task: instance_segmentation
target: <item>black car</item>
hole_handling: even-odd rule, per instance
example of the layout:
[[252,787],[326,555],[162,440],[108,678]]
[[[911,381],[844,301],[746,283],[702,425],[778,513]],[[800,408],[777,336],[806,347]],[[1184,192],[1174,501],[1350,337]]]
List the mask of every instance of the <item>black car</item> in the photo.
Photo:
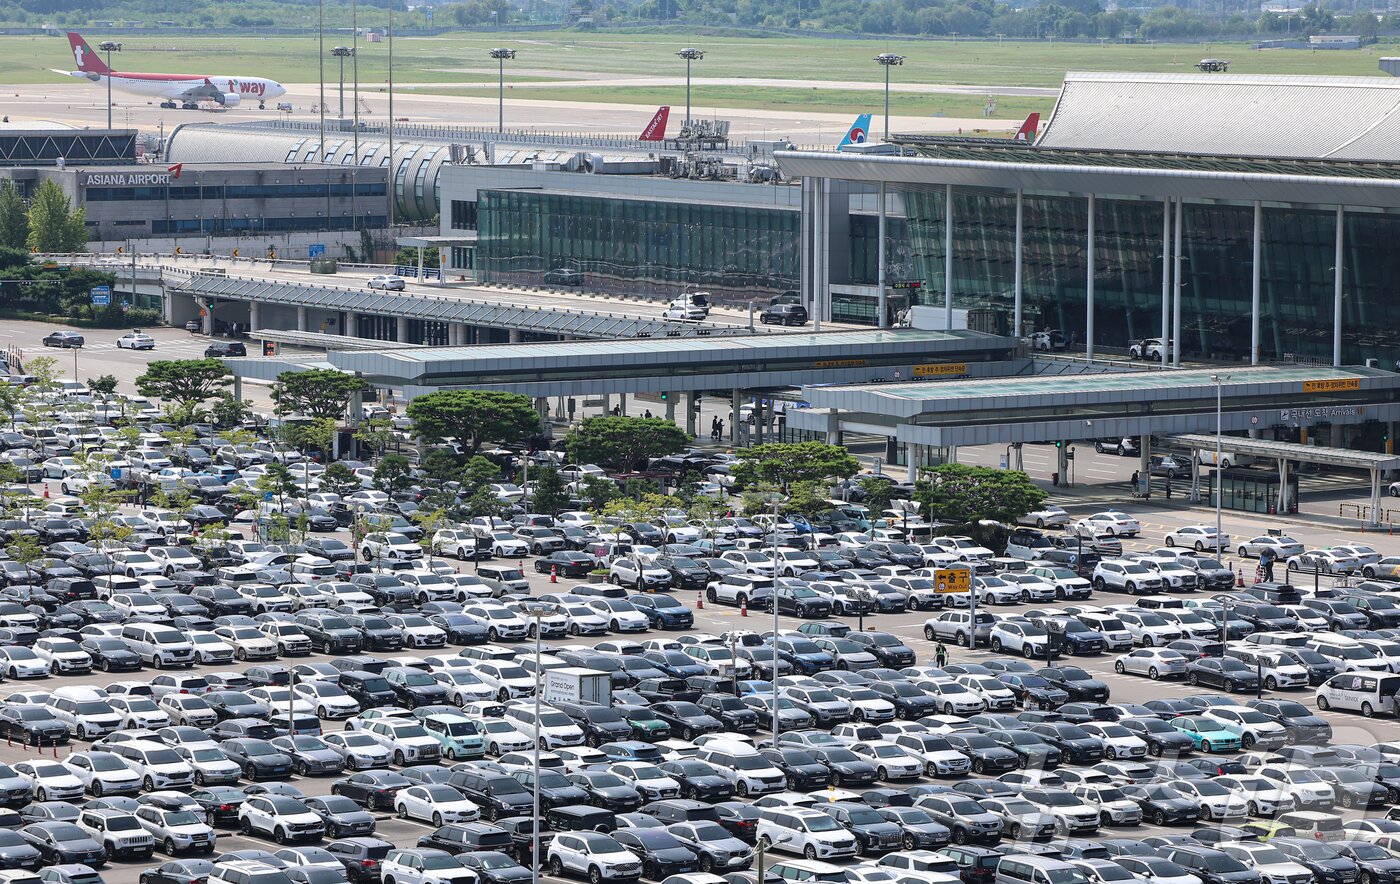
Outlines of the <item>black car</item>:
[[286,778],[291,776],[293,769],[293,760],[265,739],[247,737],[222,740],[219,747],[230,760],[240,765],[245,779],[252,780],[267,778]]
[[804,747],[786,745],[779,747],[760,750],[760,754],[784,774],[787,779],[789,788],[794,791],[810,791],[827,786],[831,779],[831,771]]
[[1326,745],[1332,741],[1332,727],[1326,720],[1298,702],[1290,700],[1257,699],[1247,702],[1247,705],[1255,709],[1282,726],[1287,730],[1289,744],[1313,744]]
[[1045,739],[1049,743],[1059,749],[1067,762],[1074,764],[1093,764],[1102,760],[1104,753],[1104,743],[1076,725],[1062,722],[1044,722],[1030,725],[1029,730]]
[[0,708],[0,732],[9,740],[14,739],[22,745],[49,746],[68,743],[70,735],[66,725],[55,717],[46,707],[31,705],[9,705]]
[[1018,703],[1027,709],[1034,708],[1044,710],[1055,709],[1068,701],[1069,695],[1067,691],[1053,684],[1045,678],[1035,673],[1015,672],[1001,672],[996,676],[1016,697]]
[[482,808],[482,816],[488,819],[532,813],[534,796],[515,779],[504,773],[480,773],[456,771],[447,783],[458,788],[474,803]]
[[633,735],[632,727],[624,718],[620,711],[616,708],[566,702],[557,702],[552,705],[567,716],[584,731],[586,744],[595,748],[603,743],[631,739]]
[[1117,722],[1148,744],[1148,754],[1155,756],[1173,757],[1192,750],[1193,743],[1190,737],[1173,727],[1166,721],[1157,717],[1122,718]]
[[1328,845],[1342,857],[1356,863],[1362,872],[1362,879],[1373,882],[1400,880],[1400,858],[1376,844],[1358,840],[1330,841]]
[[1192,823],[1198,820],[1200,809],[1200,803],[1165,784],[1149,783],[1145,784],[1128,784],[1120,787],[1124,796],[1138,805],[1143,813],[1143,820],[1157,826]]
[[238,822],[238,811],[247,796],[242,790],[228,786],[193,789],[189,794],[203,809],[207,823],[212,826],[236,826]]
[[296,622],[311,641],[313,651],[329,654],[355,654],[361,651],[364,637],[343,616],[327,611],[309,611],[297,615]]
[[[541,809],[545,810],[555,807],[589,803],[589,792],[573,782],[564,774],[555,770],[541,769],[539,774],[538,787]],[[517,779],[523,787],[532,792],[536,791],[536,782],[533,770],[515,770],[511,775]]]
[[875,766],[857,756],[844,746],[821,746],[810,748],[811,754],[830,771],[832,785],[840,787],[875,783],[878,772]]
[[718,732],[724,730],[723,723],[695,704],[688,702],[665,702],[654,704],[651,708],[652,713],[671,727],[672,732],[678,734],[682,739],[693,740],[696,735]]
[[392,808],[398,791],[415,784],[411,781],[395,771],[373,770],[354,773],[332,784],[332,795],[347,797],[371,810]]
[[165,862],[156,867],[141,871],[138,884],[205,884],[214,868],[213,862],[205,859],[182,859]]
[[1045,740],[1042,736],[1027,730],[994,730],[987,733],[986,737],[997,745],[1015,753],[1018,759],[1018,767],[1033,770],[1052,770],[1060,766],[1064,756],[1059,748]]
[[[981,734],[961,732],[954,732],[944,736],[950,747],[971,759],[972,770],[977,773],[1000,773],[1016,769],[1019,765],[1020,756],[1015,751],[999,745],[987,736]],[[1054,741],[1046,739],[1056,745]]]
[[247,355],[246,347],[241,341],[214,341],[204,350],[204,358],[243,357]]
[[1290,859],[1308,868],[1319,884],[1352,884],[1360,879],[1360,866],[1331,845],[1307,838],[1290,836],[1270,839],[1269,844],[1278,848]]
[[706,801],[722,801],[733,797],[735,790],[733,784],[719,772],[717,768],[707,762],[693,758],[665,762],[659,765],[660,769],[679,782],[682,798]]
[[239,691],[224,690],[226,691],[214,691],[201,696],[214,711],[221,721],[246,720],[264,722],[271,716],[272,712],[265,704],[246,694]]
[[856,838],[859,853],[865,855],[881,855],[902,848],[904,830],[897,824],[887,819],[876,810],[866,805],[846,802],[819,802],[816,807],[836,820]]
[[743,733],[752,733],[757,731],[759,726],[759,716],[739,698],[730,694],[710,693],[701,696],[696,705],[721,721],[727,731]]
[[1186,679],[1188,683],[1194,686],[1210,686],[1219,687],[1231,693],[1239,691],[1255,691],[1260,686],[1257,670],[1232,657],[1206,658],[1188,661]]
[[478,822],[468,822],[442,826],[418,839],[417,846],[423,848],[438,849],[455,856],[474,852],[478,850],[497,850],[510,851],[514,842],[506,831],[497,826]]
[[402,632],[382,617],[374,615],[344,615],[347,622],[362,634],[362,647],[369,651],[390,651],[402,649],[404,644]]
[[324,848],[338,859],[344,868],[348,879],[355,884],[379,883],[381,875],[381,865],[394,845],[389,842],[374,837],[360,836],[333,841]]
[[760,321],[765,324],[771,324],[799,326],[807,324],[809,318],[807,309],[799,304],[776,304],[766,307],[760,314]]
[[535,560],[534,568],[538,573],[553,574],[563,577],[577,579],[586,578],[589,573],[597,567],[597,562],[593,557],[581,552],[565,551],[556,551]]
[[35,871],[44,865],[44,855],[31,843],[17,832],[7,829],[0,829],[0,868],[9,869],[23,869]]
[[612,833],[615,839],[642,859],[642,875],[658,881],[671,875],[699,871],[700,859],[696,852],[688,847],[664,828],[629,828]]
[[228,586],[200,586],[192,588],[189,595],[204,607],[209,616],[214,617],[237,615],[251,615],[253,610],[252,600],[244,597]]
[[647,616],[652,629],[688,629],[694,626],[694,613],[674,597],[662,594],[635,594],[627,598],[639,611]]
[[673,587],[680,589],[704,589],[711,579],[709,570],[692,559],[681,556],[658,556],[654,562],[654,566],[665,569],[671,574]]
[[863,632],[853,631],[845,637],[862,645],[880,661],[880,665],[897,669],[914,665],[916,661],[915,652],[900,639],[888,632],[870,631]]
[[376,827],[376,818],[370,813],[364,810],[351,798],[341,795],[308,798],[305,802],[308,808],[322,819],[327,837],[338,838],[373,834]]
[[619,776],[606,770],[582,770],[568,775],[568,780],[588,792],[589,800],[585,803],[619,813],[631,812],[640,808],[642,801],[640,793]]
[[498,851],[479,851],[470,853],[459,854],[458,858],[463,866],[474,873],[481,884],[524,884],[532,879],[532,871],[514,861],[508,854]]
[[18,833],[40,852],[46,865],[80,863],[99,869],[107,864],[107,850],[86,832],[71,822],[37,822],[21,828]]
[[1109,698],[1109,687],[1103,682],[1094,678],[1081,668],[1073,666],[1058,666],[1039,669],[1035,674],[1045,679],[1053,686],[1066,692],[1070,700],[1106,703]]

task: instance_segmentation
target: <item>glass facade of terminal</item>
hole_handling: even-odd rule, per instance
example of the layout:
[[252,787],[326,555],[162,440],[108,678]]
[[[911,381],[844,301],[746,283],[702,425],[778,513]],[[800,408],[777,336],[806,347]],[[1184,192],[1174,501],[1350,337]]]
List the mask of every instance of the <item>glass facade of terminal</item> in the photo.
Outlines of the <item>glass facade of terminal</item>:
[[[1293,357],[1330,360],[1332,352],[1335,211],[1330,208],[1264,205],[1262,231],[1260,358],[1266,361]],[[1249,359],[1254,215],[1252,205],[1185,204],[1180,285],[1182,358]],[[1132,340],[1161,335],[1163,252],[1163,202],[1099,197],[1095,202],[1095,344],[1125,349]],[[1086,329],[1088,198],[1082,195],[1027,195],[1024,199],[1023,305],[1027,330],[1056,329],[1083,343]],[[1400,217],[1359,209],[1346,213],[1343,232],[1343,363],[1358,364],[1373,356],[1388,368],[1400,357],[1400,299],[1394,295],[1395,280],[1400,279]],[[1015,193],[954,188],[952,286],[955,307],[1012,311],[1014,288]],[[924,285],[914,296],[917,303],[940,305],[944,303],[945,189],[909,187],[904,196],[912,261]]]
[[479,277],[483,282],[540,285],[576,285],[597,291],[616,291],[664,296],[692,286],[732,300],[762,299],[799,287],[800,212],[744,206],[599,198],[537,191],[479,191],[477,208],[478,244],[475,258]]

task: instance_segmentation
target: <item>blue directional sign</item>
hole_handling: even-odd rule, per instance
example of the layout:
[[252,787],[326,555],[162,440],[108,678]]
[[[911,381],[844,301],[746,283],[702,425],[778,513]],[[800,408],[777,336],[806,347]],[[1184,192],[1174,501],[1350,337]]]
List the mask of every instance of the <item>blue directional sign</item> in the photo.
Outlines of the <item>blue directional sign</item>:
[[324,256],[326,249],[325,244],[321,244],[310,244],[308,247],[308,256],[312,259]]
[[111,287],[106,285],[90,287],[90,296],[92,306],[108,306],[111,302]]

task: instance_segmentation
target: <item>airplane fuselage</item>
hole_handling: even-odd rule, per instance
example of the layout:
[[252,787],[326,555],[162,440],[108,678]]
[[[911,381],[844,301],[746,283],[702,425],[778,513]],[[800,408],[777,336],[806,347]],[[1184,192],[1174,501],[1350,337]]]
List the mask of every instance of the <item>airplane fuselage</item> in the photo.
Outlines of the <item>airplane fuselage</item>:
[[204,77],[172,74],[133,74],[114,72],[110,75],[87,72],[70,72],[71,76],[89,81],[105,87],[109,78],[112,89],[134,95],[171,101],[188,101],[193,92],[205,92],[196,99],[226,103],[214,97],[214,93],[221,95],[237,95],[239,101],[255,101],[259,103],[286,95],[286,89],[274,80],[253,77],[217,76]]

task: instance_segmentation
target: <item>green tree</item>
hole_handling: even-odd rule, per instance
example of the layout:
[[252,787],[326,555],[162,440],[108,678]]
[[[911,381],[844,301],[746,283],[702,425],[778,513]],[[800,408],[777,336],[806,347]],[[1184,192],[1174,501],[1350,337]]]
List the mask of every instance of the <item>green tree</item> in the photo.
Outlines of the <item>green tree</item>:
[[407,490],[413,483],[412,465],[408,459],[402,455],[392,454],[384,456],[374,469],[373,478],[375,488],[387,494],[391,494]]
[[434,559],[442,554],[441,543],[434,539],[437,531],[450,525],[450,520],[445,510],[441,508],[437,508],[430,510],[420,510],[410,518],[423,532],[420,543],[431,564]]
[[828,502],[826,487],[823,483],[811,481],[792,482],[788,490],[788,496],[782,507],[783,512],[811,517],[830,510],[832,505]]
[[690,443],[689,437],[672,422],[661,418],[603,416],[584,419],[577,430],[567,438],[566,447],[570,460],[580,464],[595,463],[626,472],[637,471],[651,458],[662,457],[680,452]]
[[394,437],[394,428],[391,420],[383,417],[374,417],[359,424],[354,435],[356,440],[370,446],[377,454],[383,454]]
[[160,360],[149,363],[146,372],[136,378],[137,391],[143,396],[156,398],[188,407],[193,407],[221,393],[232,385],[232,377],[229,368],[216,358],[195,360]]
[[986,519],[1009,525],[1041,504],[1048,494],[1032,482],[1024,472],[954,464],[944,464],[925,471],[923,477],[916,483],[914,497],[928,519],[965,525]]
[[432,449],[420,460],[420,467],[426,478],[438,484],[461,481],[463,470],[463,465],[460,459],[450,451],[443,449]]
[[491,483],[499,482],[503,474],[501,467],[487,458],[477,455],[470,458],[461,470],[460,479],[464,489],[471,491],[481,488]]
[[277,503],[278,512],[285,512],[286,497],[299,495],[300,490],[294,475],[286,465],[281,463],[273,463],[268,465],[266,470],[256,483],[257,490],[264,495],[271,494]]
[[550,466],[540,466],[534,474],[534,480],[529,499],[531,511],[553,515],[569,507],[570,499],[564,481],[555,468]]
[[874,514],[878,515],[890,506],[895,483],[888,476],[863,476],[859,481],[859,487],[865,494],[864,503]]
[[291,371],[280,373],[271,391],[271,396],[278,414],[299,414],[314,418],[339,419],[345,415],[352,396],[366,387],[363,379],[332,369],[312,369],[303,371]]
[[621,519],[625,523],[652,520],[658,518],[668,510],[681,507],[681,501],[674,497],[657,493],[647,493],[636,498],[623,497],[608,503],[602,509],[603,516]]
[[466,452],[475,452],[486,441],[511,442],[530,436],[539,431],[539,417],[528,396],[512,393],[454,389],[437,391],[417,398],[408,405],[407,415],[413,422],[416,433],[427,443],[456,440]]
[[339,495],[345,497],[362,489],[362,483],[350,467],[340,461],[329,464],[321,476],[319,482],[319,488],[326,493]]
[[29,224],[28,211],[16,186],[7,180],[0,184],[0,246],[22,249],[28,249]]
[[622,493],[619,489],[616,482],[593,475],[584,475],[579,495],[588,500],[590,508],[595,511],[601,510],[606,504],[621,497]]
[[12,431],[16,425],[18,417],[22,414],[21,402],[25,399],[22,386],[5,382],[0,382],[0,418],[7,418]]
[[85,249],[87,240],[85,221],[85,208],[81,207],[74,210],[68,197],[54,179],[45,179],[36,190],[29,207],[27,244],[32,249],[41,252],[73,252]]
[[118,382],[113,374],[102,375],[97,378],[87,378],[86,384],[94,394],[105,396],[110,396],[115,393]]
[[216,398],[210,410],[211,415],[216,425],[221,428],[228,428],[237,427],[244,423],[252,414],[252,404],[250,400],[237,398],[230,392],[225,392]]
[[819,442],[764,444],[740,451],[731,472],[740,487],[761,483],[775,484],[785,488],[796,482],[819,482],[824,480],[849,478],[859,472],[860,462],[843,447]]
[[468,518],[485,517],[494,517],[503,515],[508,507],[489,488],[482,486],[475,491],[466,501],[464,509]]

